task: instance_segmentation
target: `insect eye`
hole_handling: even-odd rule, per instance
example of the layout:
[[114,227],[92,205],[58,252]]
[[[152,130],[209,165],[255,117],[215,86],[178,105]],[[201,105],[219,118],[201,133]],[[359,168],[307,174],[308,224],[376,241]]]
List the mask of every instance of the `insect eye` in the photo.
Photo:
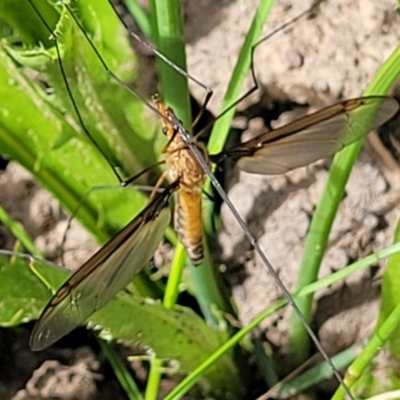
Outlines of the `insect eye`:
[[167,127],[163,127],[162,129],[162,133],[165,135],[167,135],[168,130]]

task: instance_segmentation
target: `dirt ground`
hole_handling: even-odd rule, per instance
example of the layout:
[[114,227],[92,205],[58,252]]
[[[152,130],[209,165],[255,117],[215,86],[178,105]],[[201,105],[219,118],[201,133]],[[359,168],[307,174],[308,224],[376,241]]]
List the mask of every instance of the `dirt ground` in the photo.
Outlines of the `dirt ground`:
[[[271,125],[276,126],[342,98],[360,97],[381,64],[398,45],[400,37],[400,20],[395,1],[351,0],[324,1],[310,18],[304,18],[258,47],[255,60],[256,71],[263,88],[238,107],[243,115],[236,122],[239,127],[247,127],[244,135],[254,135],[266,130],[264,113],[292,105]],[[282,176],[266,177],[235,171],[229,183],[229,196],[288,288],[293,287],[311,217],[324,186],[329,159]],[[379,140],[377,135],[366,143],[352,174],[330,237],[329,248],[323,262],[320,277],[326,276],[350,263],[391,244],[399,215],[398,205],[400,194],[399,168],[395,157],[381,148]],[[111,392],[114,399],[125,399],[124,394],[108,371],[99,372],[99,362],[94,351],[86,347],[55,354],[50,350],[35,356],[19,343],[27,341],[30,326],[14,331],[0,330],[1,343],[9,365],[14,367],[0,381],[0,398],[17,400],[38,399],[107,399]],[[187,1],[185,12],[188,46],[188,64],[190,73],[216,91],[209,109],[217,115],[230,72],[255,8],[255,0],[204,0],[195,2]],[[383,263],[357,274],[317,295],[315,306],[317,329],[321,342],[330,355],[368,337],[379,313],[379,280]],[[280,291],[252,250],[227,207],[222,206],[223,229],[219,237],[220,253],[216,256],[234,272],[227,274],[239,312],[241,323],[246,324],[268,305],[281,296]],[[20,221],[36,239],[37,247],[45,248],[48,256],[53,256],[60,238],[65,229],[66,221],[56,202],[36,186],[29,176],[16,165],[10,164],[0,178],[0,203]],[[261,336],[284,351],[287,341],[288,311],[283,312],[262,324]],[[269,32],[297,15],[309,6],[309,1],[283,0],[277,2],[265,30]],[[85,240],[85,252],[73,258],[78,264],[94,251],[94,243],[79,234],[78,244]],[[88,392],[55,393],[56,388],[68,381],[85,388]],[[192,93],[200,102],[204,94],[198,86],[192,85]],[[4,234],[2,248],[11,246],[8,237]],[[73,367],[67,367],[53,358],[66,360]]]

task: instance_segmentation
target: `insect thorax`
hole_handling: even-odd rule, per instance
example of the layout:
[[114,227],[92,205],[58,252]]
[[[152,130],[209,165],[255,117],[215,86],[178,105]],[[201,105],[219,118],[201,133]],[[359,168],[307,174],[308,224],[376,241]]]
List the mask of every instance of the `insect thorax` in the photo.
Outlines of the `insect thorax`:
[[[201,166],[192,152],[187,146],[183,140],[179,135],[176,135],[172,141],[164,151],[167,155],[166,162],[169,177],[171,181],[179,180],[180,184],[180,190],[190,193],[200,194],[206,177],[204,172]],[[195,144],[204,157],[208,161],[207,153],[204,147],[200,144]]]

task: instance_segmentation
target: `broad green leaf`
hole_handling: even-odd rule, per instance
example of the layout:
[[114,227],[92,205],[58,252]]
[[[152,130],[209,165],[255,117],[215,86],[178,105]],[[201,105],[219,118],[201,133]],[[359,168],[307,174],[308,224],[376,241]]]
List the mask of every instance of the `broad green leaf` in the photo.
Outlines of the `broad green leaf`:
[[[38,38],[34,35],[25,40],[30,30],[22,36],[23,46],[16,39],[27,21],[43,24],[37,17],[27,1],[18,1],[0,6],[0,18],[5,19],[13,14],[12,26],[15,30],[15,34],[3,38],[0,49],[0,153],[15,160],[37,176],[38,180],[58,198],[65,208],[72,212],[82,203],[77,217],[102,243],[128,222],[145,204],[145,197],[131,190],[119,191],[112,190],[96,192],[82,201],[89,188],[100,185],[117,185],[118,181],[102,156],[82,131],[59,68],[54,40],[44,41],[43,34]],[[50,29],[54,30],[56,26],[65,73],[69,80],[73,94],[86,126],[109,156],[121,169],[125,176],[136,173],[156,161],[161,144],[155,123],[149,119],[151,115],[142,103],[117,84],[107,75],[71,16],[64,14],[57,21],[60,9],[52,7],[44,13]],[[78,13],[86,24],[89,31],[101,26],[101,34],[94,37],[95,45],[121,78],[131,81],[135,79],[135,58],[127,40],[121,32],[124,28],[105,0],[96,3],[94,10],[89,1],[80,1]],[[18,11],[21,7],[25,10],[18,20]],[[35,73],[28,66],[39,71]]]
[[[227,339],[223,333],[218,332],[207,326],[205,322],[190,309],[177,306],[171,310],[165,309],[160,302],[145,299],[123,292],[90,318],[90,325],[94,326],[110,339],[117,339],[135,346],[142,345],[149,349],[157,358],[177,360],[179,364],[179,376],[187,374]],[[9,257],[0,256],[0,298],[2,299],[0,307],[0,326],[15,326],[38,317],[41,310],[50,297],[50,291],[30,269],[27,261],[17,257],[10,261]],[[204,389],[212,387],[224,392],[234,394],[239,393],[240,381],[236,380],[232,381],[231,376],[239,376],[231,356],[227,355],[211,368],[204,377],[200,384]],[[67,278],[68,272],[39,261],[35,261],[30,263],[40,276],[53,287],[57,287]],[[21,282],[17,286],[14,282]]]

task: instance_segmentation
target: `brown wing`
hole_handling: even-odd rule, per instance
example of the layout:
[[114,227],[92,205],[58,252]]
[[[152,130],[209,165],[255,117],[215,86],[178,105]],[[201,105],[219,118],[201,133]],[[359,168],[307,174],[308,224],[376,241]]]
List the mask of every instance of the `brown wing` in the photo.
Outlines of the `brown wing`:
[[400,109],[397,100],[387,97],[372,96],[343,101],[301,118],[270,132],[264,133],[257,137],[225,151],[218,155],[211,156],[211,161],[218,162],[225,157],[231,157],[235,159],[239,168],[247,172],[262,174],[282,174],[293,169],[303,166],[335,153],[347,145],[359,139],[391,118]]
[[176,183],[171,185],[161,193],[156,195],[150,204],[123,229],[107,243],[75,272],[58,290],[46,306],[35,326],[30,339],[31,350],[41,350],[47,347],[86,321],[89,316],[108,302],[138,274],[148,262],[154,253],[170,221],[170,211],[166,207],[170,196],[177,187]]

